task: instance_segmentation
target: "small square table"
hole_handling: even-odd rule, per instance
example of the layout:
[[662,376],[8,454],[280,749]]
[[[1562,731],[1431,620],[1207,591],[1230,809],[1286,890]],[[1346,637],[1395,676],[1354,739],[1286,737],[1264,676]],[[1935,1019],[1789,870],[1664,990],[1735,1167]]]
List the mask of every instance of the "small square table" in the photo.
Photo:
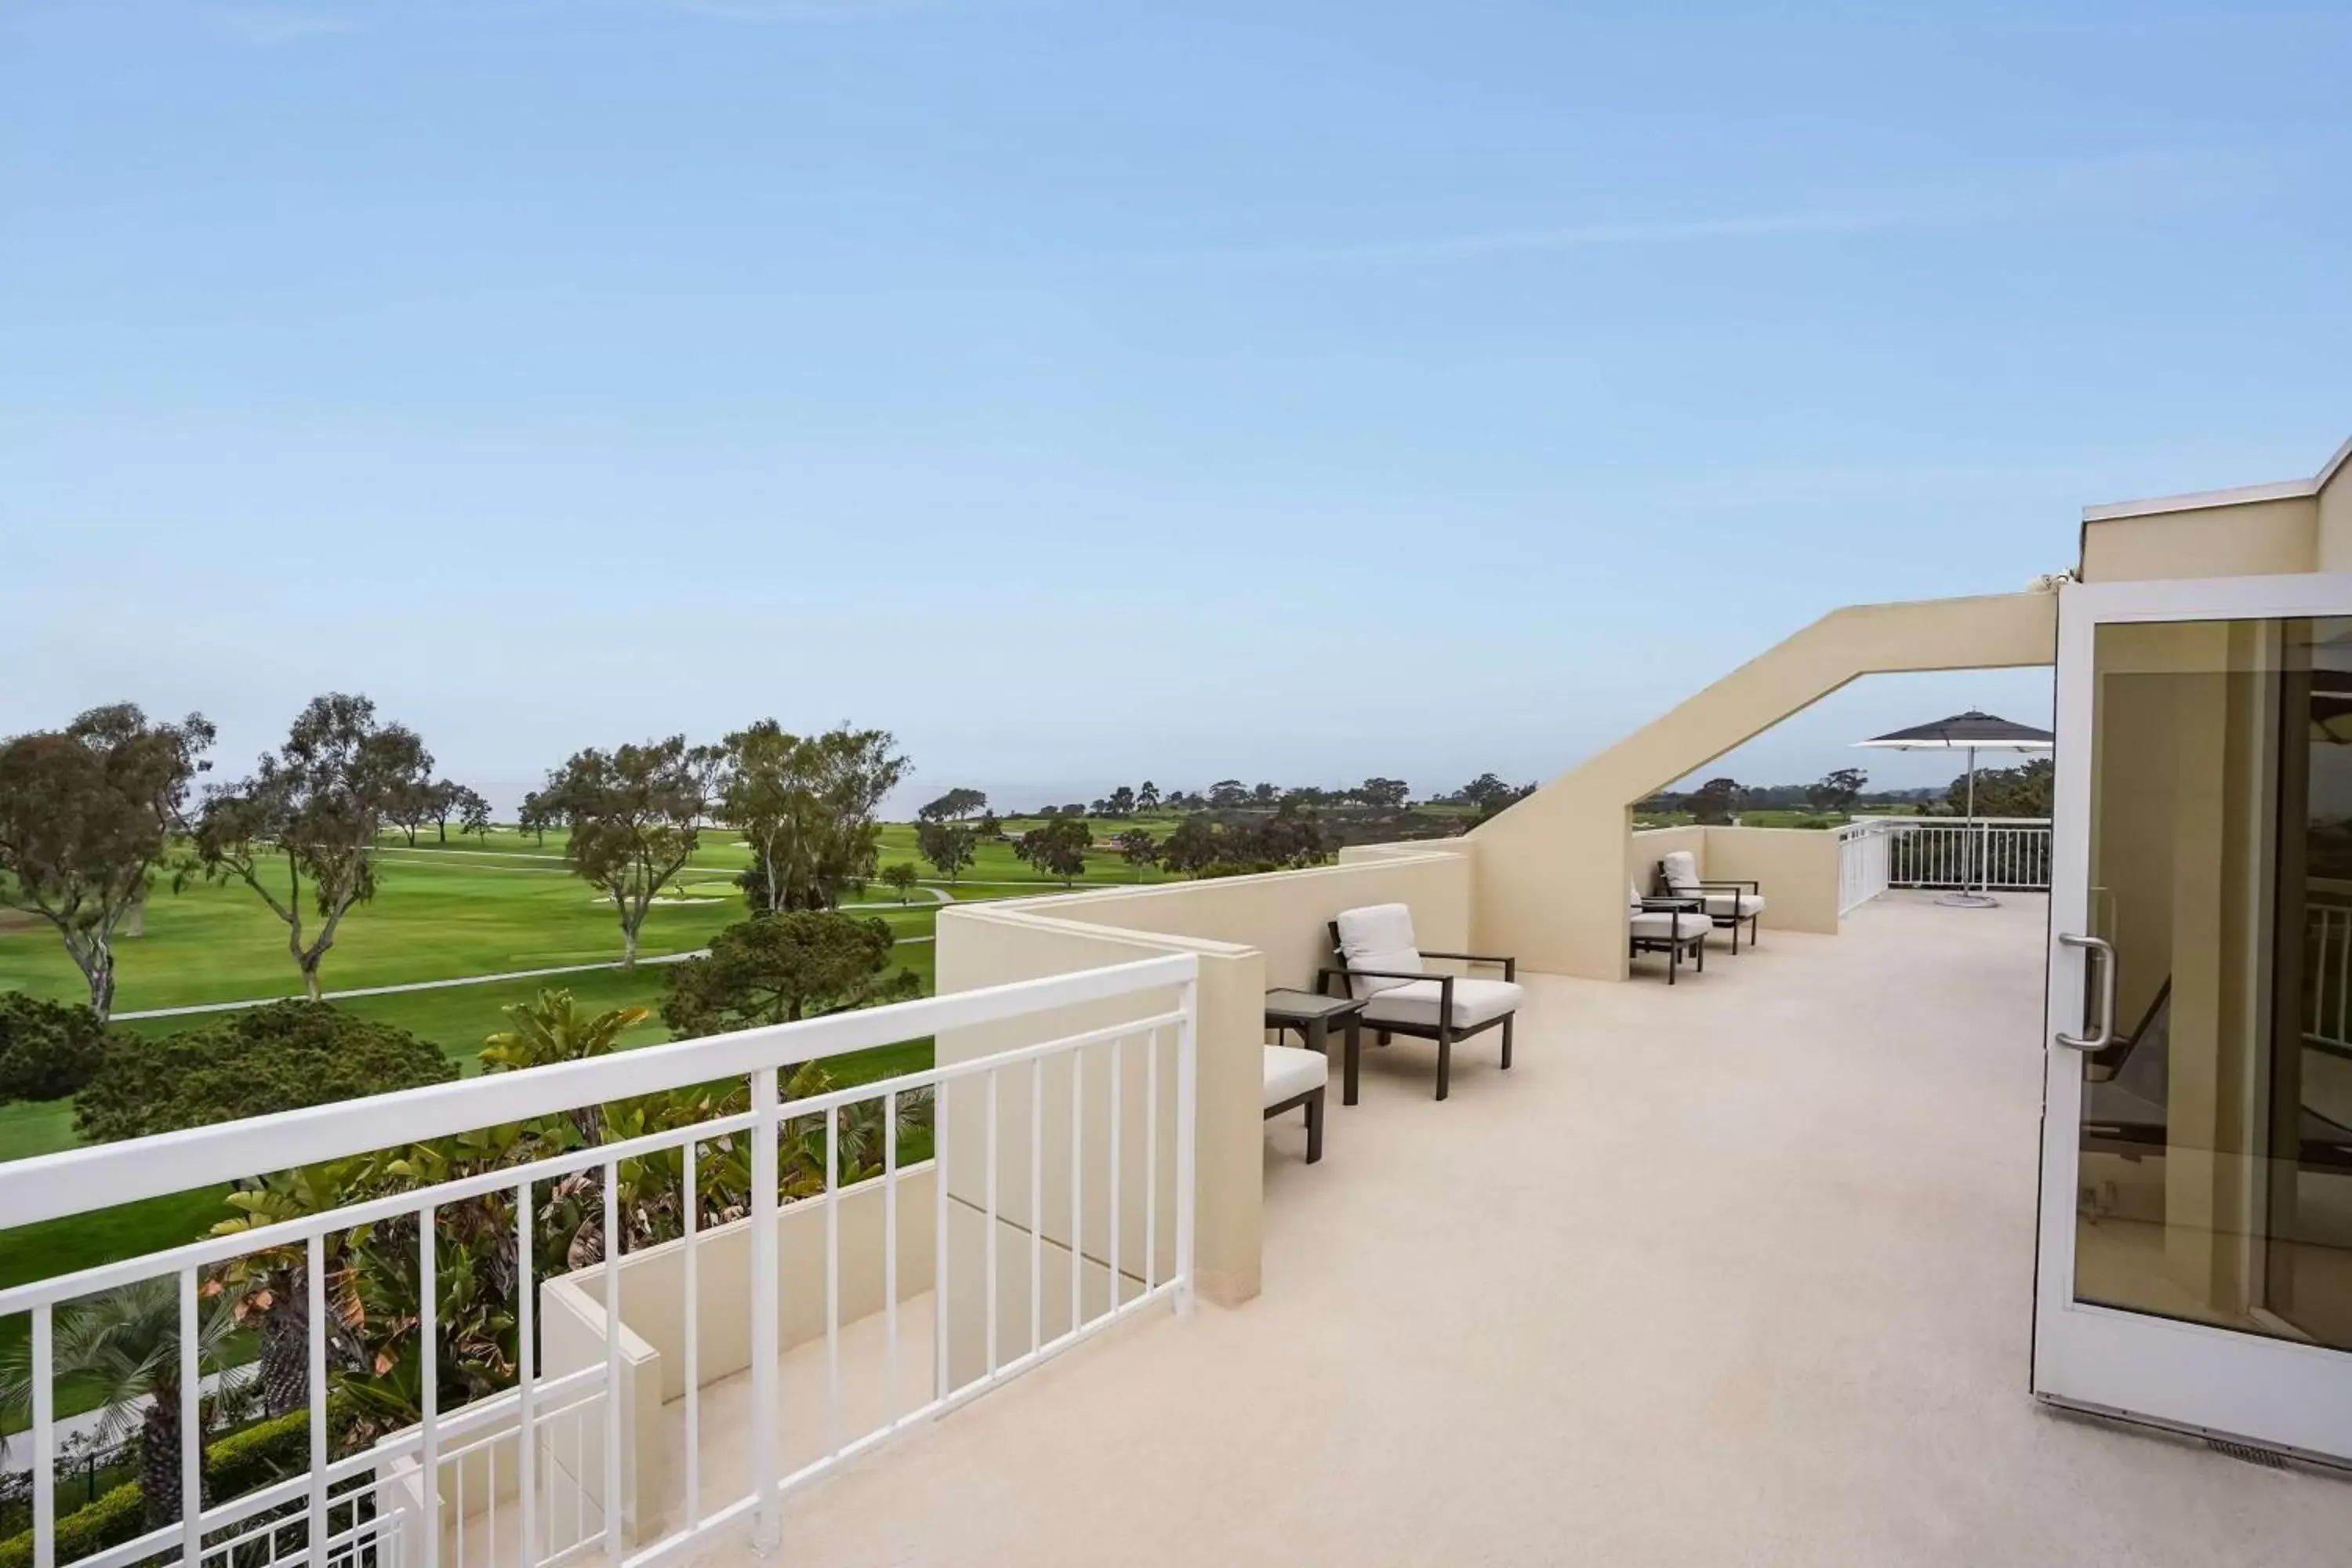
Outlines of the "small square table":
[[1307,1047],[1328,1057],[1328,1032],[1335,1022],[1344,1025],[1343,1105],[1355,1105],[1358,1100],[1361,1016],[1366,1005],[1365,999],[1345,996],[1329,996],[1296,989],[1279,988],[1267,991],[1265,997],[1265,1027],[1275,1031],[1297,1030],[1303,1036]]

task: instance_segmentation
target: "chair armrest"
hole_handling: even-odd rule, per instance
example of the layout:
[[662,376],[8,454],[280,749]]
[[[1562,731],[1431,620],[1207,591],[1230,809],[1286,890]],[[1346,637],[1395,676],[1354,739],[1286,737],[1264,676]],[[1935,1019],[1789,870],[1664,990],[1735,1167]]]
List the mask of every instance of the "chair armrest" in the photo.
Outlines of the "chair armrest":
[[1344,971],[1331,971],[1330,973],[1343,973],[1349,978],[1378,978],[1408,981],[1435,980],[1449,981],[1456,977],[1450,974],[1420,972],[1376,971],[1351,966]]
[[1742,880],[1738,879],[1703,879],[1694,885],[1703,889],[1725,889],[1736,890],[1743,889],[1760,893],[1760,882],[1753,879]]
[[1516,956],[1496,955],[1485,955],[1467,952],[1451,952],[1423,950],[1423,956],[1475,963],[1500,964],[1504,969],[1506,981],[1515,980]]
[[1643,898],[1640,907],[1643,912],[1683,912],[1704,913],[1704,900],[1695,897],[1659,895]]
[[[1344,980],[1349,971],[1344,969],[1326,966],[1318,969],[1317,975],[1317,995],[1334,995],[1328,988],[1329,981],[1336,977]],[[1338,994],[1344,995],[1348,994],[1344,984]]]

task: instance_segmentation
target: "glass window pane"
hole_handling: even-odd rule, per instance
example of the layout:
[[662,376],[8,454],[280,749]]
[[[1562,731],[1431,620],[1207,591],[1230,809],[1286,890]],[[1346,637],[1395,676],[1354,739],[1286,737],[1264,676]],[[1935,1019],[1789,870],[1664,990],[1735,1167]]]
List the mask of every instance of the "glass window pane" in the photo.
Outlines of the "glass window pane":
[[2084,1061],[2074,1289],[2080,1300],[2352,1349],[2352,620],[2214,621],[2101,626],[2094,657],[2090,924],[2117,952],[2116,1044]]

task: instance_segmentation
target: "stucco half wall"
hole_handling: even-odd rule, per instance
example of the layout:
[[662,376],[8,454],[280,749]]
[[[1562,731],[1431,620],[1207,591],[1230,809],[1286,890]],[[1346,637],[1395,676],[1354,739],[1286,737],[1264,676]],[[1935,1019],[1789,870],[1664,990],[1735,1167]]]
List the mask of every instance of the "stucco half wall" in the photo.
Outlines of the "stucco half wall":
[[1512,952],[1531,970],[1620,980],[1626,973],[1624,880],[1633,805],[1857,678],[1867,674],[2043,665],[2055,662],[2056,594],[2031,592],[1844,608],[1827,615],[1475,830],[1465,840],[1474,858],[1471,942],[1481,950]]
[[[946,907],[937,921],[937,984],[942,994],[1108,964],[1175,950],[1199,957],[1195,1275],[1202,1294],[1227,1305],[1255,1296],[1260,1287],[1260,1227],[1263,1195],[1263,993],[1270,986],[1310,987],[1328,956],[1326,923],[1347,908],[1390,901],[1409,904],[1424,947],[1458,950],[1465,944],[1471,912],[1471,867],[1459,840],[1443,846],[1393,847],[1338,867]],[[968,1060],[1043,1037],[1032,1020],[944,1033],[936,1043],[940,1061]],[[1156,1012],[1166,997],[1137,997],[1059,1015],[1052,1026],[1076,1032]],[[1141,1166],[1129,1171],[1123,1202],[1122,1259],[1143,1257]],[[1050,1244],[1067,1247],[1066,1190],[1048,1169],[1042,1233]],[[984,1166],[950,1159],[950,1197],[966,1205],[978,1204]],[[1092,1264],[1106,1258],[1105,1203],[1090,1199],[1079,1250]],[[1163,1172],[1172,1191],[1172,1095],[1161,1098]],[[1107,1108],[1090,1100],[1087,1146],[1107,1147]],[[1129,1148],[1141,1147],[1140,1106],[1130,1096],[1122,1123]],[[1024,1173],[1008,1167],[999,1173],[1003,1191],[1015,1191]],[[1160,1278],[1171,1264],[1169,1231],[1160,1231]]]

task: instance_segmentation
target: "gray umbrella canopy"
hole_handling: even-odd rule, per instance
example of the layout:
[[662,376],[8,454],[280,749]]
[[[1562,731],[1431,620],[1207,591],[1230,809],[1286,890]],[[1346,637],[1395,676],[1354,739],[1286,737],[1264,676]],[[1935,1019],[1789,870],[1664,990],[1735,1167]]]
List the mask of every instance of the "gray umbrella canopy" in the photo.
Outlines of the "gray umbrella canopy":
[[1974,709],[1945,719],[1856,742],[1861,747],[1909,750],[1995,750],[2047,751],[2054,747],[2053,732],[2014,722]]
[[1989,907],[1997,902],[1976,889],[1974,884],[1980,857],[1976,834],[1975,783],[1978,770],[1977,752],[1981,750],[2049,752],[2054,750],[2053,732],[2014,722],[1976,709],[1936,721],[1856,742],[1859,747],[1911,751],[1951,751],[1967,752],[1966,818],[1967,851],[1962,889],[1938,901],[1963,907]]

